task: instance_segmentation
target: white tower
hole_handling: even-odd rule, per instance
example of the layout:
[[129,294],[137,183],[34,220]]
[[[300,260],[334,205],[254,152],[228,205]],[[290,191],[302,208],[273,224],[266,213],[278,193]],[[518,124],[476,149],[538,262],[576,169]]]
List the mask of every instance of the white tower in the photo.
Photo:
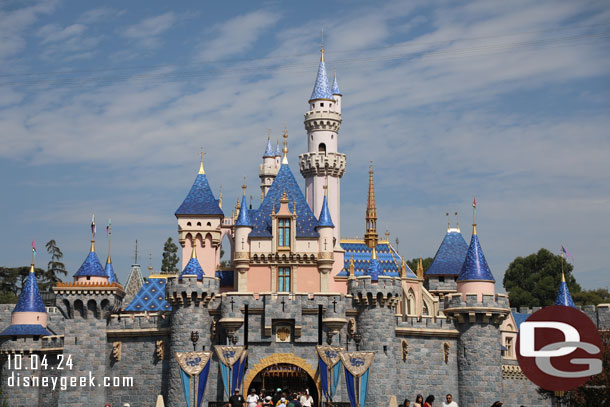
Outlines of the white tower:
[[263,201],[266,194],[280,169],[280,161],[279,154],[277,154],[277,147],[275,153],[272,147],[270,139],[268,135],[267,145],[263,157],[263,162],[259,168],[259,176],[261,180],[261,202]]
[[329,85],[324,59],[324,49],[322,45],[320,62],[315,85],[309,102],[309,110],[305,115],[304,125],[307,132],[308,144],[308,152],[300,156],[300,171],[306,182],[306,199],[313,212],[317,214],[321,212],[324,198],[324,186],[328,183],[328,207],[335,225],[334,229],[335,247],[339,248],[340,230],[340,180],[346,169],[346,155],[338,152],[338,133],[341,122],[341,96],[335,76],[332,91]]

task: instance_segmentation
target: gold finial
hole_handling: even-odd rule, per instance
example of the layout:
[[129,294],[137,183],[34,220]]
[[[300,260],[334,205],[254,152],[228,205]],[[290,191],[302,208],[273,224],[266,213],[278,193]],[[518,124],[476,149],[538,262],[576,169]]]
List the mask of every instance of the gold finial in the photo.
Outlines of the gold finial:
[[403,278],[406,277],[406,262],[404,258],[405,257],[402,257],[401,268],[400,272],[400,276]]
[[355,276],[355,267],[354,262],[353,255],[352,253],[349,265],[349,278],[354,278]]
[[386,228],[385,233],[384,235],[386,240],[389,241],[390,231],[389,233],[389,228],[386,224]]
[[562,274],[561,282],[566,282],[564,271],[564,254],[562,249],[561,256],[561,276]]
[[476,235],[477,233],[476,226],[476,196],[474,196],[472,205],[473,207],[473,235]]
[[205,172],[203,164],[203,158],[204,154],[203,147],[201,147],[200,156],[200,168],[198,173],[201,174],[205,174]]
[[321,35],[321,47],[320,51],[321,53],[320,62],[324,62],[325,47],[324,44],[324,31],[322,28]]
[[283,191],[280,198],[280,203],[287,203],[289,202],[289,198],[288,195],[284,189]]
[[32,244],[32,256],[30,272],[33,273],[34,273],[34,261],[36,250],[35,246],[35,242],[33,239]]
[[283,136],[284,140],[283,155],[282,164],[288,164],[287,156],[288,150],[288,144],[287,140],[288,138],[288,134],[286,126],[284,128]]
[[220,185],[219,200],[219,206],[222,210],[223,195],[222,190],[222,185]]
[[244,197],[246,194],[247,185],[246,182],[246,178],[244,175],[243,179],[244,181],[242,187],[242,191]]
[[239,198],[237,198],[236,201],[236,207],[235,205],[236,213],[241,207],[241,206]]
[[297,208],[296,201],[297,200],[293,201],[293,215],[296,216],[297,214]]
[[108,245],[108,254],[106,263],[112,263],[111,258],[111,254],[110,256],[111,250],[111,218],[109,218],[108,221],[106,231],[107,229]]
[[95,237],[96,227],[95,220],[95,216],[94,214],[92,215],[91,230],[92,235],[91,242],[91,246],[90,251],[93,252],[95,251]]
[[372,260],[376,260],[377,258],[376,248],[374,247],[373,246],[371,258]]
[[416,270],[417,278],[419,279],[423,279],[424,272],[423,265],[423,261],[421,257],[418,262],[417,271]]
[[275,201],[273,201],[272,204],[272,215],[275,215],[276,211],[275,210]]
[[191,258],[197,259],[196,248],[196,242],[197,241],[193,240],[192,245],[192,251]]

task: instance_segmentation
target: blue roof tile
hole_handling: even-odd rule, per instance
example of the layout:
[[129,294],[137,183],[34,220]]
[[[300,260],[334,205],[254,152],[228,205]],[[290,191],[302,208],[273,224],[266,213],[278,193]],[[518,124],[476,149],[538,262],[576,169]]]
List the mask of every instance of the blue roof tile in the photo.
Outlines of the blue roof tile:
[[47,336],[52,334],[49,331],[40,325],[17,324],[15,325],[11,325],[1,332],[0,336]]
[[330,88],[324,61],[320,61],[315,84],[310,100],[323,99],[334,100]]
[[487,263],[479,242],[478,236],[475,232],[472,236],[470,245],[461,271],[458,277],[457,281],[462,281],[479,280],[496,282]]
[[106,277],[106,273],[101,264],[95,252],[91,250],[83,263],[73,277],[95,276],[96,277]]
[[281,149],[279,143],[279,141],[276,145],[276,149],[275,154],[276,157],[281,157]]
[[280,208],[280,199],[283,192],[287,193],[289,200],[288,207],[292,212],[296,201],[297,218],[296,237],[307,237],[316,238],[320,235],[315,231],[318,221],[306,201],[288,165],[282,164],[279,171],[260,206],[257,210],[249,210],[248,214],[253,225],[253,230],[250,234],[250,237],[272,237],[271,230],[272,225],[271,218],[271,213],[274,205],[277,212]]
[[192,257],[187,264],[184,269],[181,273],[179,277],[181,280],[185,276],[197,276],[197,280],[202,280],[205,274],[201,266],[196,257]]
[[114,271],[112,263],[107,260],[105,267],[105,273],[108,278],[108,280],[111,284],[112,283],[118,282],[118,280]]
[[37,280],[34,273],[30,272],[26,280],[19,298],[13,312],[46,312],[46,309],[42,300],[40,292],[37,284]]
[[342,97],[342,94],[339,88],[336,75],[335,73],[334,78],[331,91],[333,95],[341,95]]
[[520,330],[520,327],[521,323],[528,319],[531,314],[521,313],[516,312],[512,312],[513,317],[517,326],[517,330]]
[[268,157],[275,157],[275,153],[272,147],[270,139],[268,138],[266,147],[265,151],[263,155],[263,158]]
[[247,204],[245,195],[243,195],[240,209],[237,221],[236,220],[235,226],[245,226],[252,227],[252,223],[250,218],[249,215],[249,210]]
[[207,178],[205,174],[198,174],[188,194],[178,209],[176,210],[175,215],[216,215],[225,216],[219,206],[219,201],[214,196],[208,182]]
[[327,202],[327,198],[328,197],[324,196],[323,201],[323,203],[318,221],[317,227],[334,227],[331,216],[328,206]]
[[560,284],[560,286],[558,294],[556,298],[555,305],[569,306],[572,307],[576,308],[572,298],[569,291],[567,284],[564,280]]
[[454,231],[449,231],[445,236],[434,258],[433,262],[424,275],[459,275],[461,270],[468,250],[468,246],[460,232]]
[[172,307],[166,300],[165,296],[166,280],[165,278],[148,278],[144,283],[134,298],[125,309],[125,311],[133,311],[142,312],[146,311],[150,312],[161,311],[171,311]]
[[[352,239],[345,242],[341,242],[341,247],[345,250],[344,259],[344,268],[336,275],[347,277],[349,274],[350,261],[353,255],[354,263],[354,272],[355,276],[359,276],[366,275],[371,259],[371,254],[372,250],[363,242],[365,241],[355,243]],[[386,276],[400,276],[400,271],[402,262],[402,258],[389,243],[379,243],[376,247],[377,258],[381,271],[379,275]],[[417,278],[411,269],[406,265],[406,276],[410,278]]]

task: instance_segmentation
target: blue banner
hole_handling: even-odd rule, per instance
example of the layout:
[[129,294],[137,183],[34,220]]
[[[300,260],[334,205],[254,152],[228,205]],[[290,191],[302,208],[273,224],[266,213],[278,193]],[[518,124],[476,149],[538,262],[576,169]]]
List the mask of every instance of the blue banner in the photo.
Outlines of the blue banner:
[[344,348],[318,345],[316,349],[318,357],[320,377],[323,395],[331,403],[339,383],[341,368],[341,360],[339,352]]
[[176,352],[176,356],[179,366],[181,379],[187,407],[200,407],[202,403],[208,379],[210,367],[211,352]]
[[364,407],[368,391],[368,385],[370,372],[370,368],[374,359],[374,352],[340,352],[341,357],[345,370],[346,386],[351,407]]
[[221,364],[221,374],[223,381],[223,386],[226,397],[229,398],[235,390],[242,392],[243,380],[247,364],[247,355],[248,353],[243,346],[215,346],[215,351]]

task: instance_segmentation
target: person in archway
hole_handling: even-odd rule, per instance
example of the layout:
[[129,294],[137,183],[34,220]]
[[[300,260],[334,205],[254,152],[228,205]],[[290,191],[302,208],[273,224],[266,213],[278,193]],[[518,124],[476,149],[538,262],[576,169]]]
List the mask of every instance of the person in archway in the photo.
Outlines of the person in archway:
[[246,403],[245,400],[242,395],[239,394],[239,390],[240,389],[236,388],[233,395],[229,399],[229,403],[227,404],[231,407],[246,407]]
[[300,402],[302,407],[312,407],[314,402],[313,398],[309,392],[309,389],[306,389],[306,392],[301,395]]
[[253,388],[250,390],[250,394],[246,397],[247,407],[256,407],[257,404],[260,398],[259,397],[256,393],[255,389]]

